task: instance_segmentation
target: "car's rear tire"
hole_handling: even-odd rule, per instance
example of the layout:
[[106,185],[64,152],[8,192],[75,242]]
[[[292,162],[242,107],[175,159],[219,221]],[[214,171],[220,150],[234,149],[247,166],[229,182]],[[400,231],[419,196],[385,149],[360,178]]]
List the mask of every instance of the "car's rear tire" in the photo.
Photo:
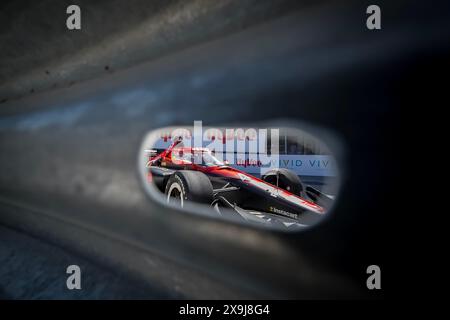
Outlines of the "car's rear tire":
[[[302,182],[298,175],[288,169],[283,168],[274,169],[269,171],[262,176],[262,180],[269,183],[277,186],[294,194],[298,195],[302,195],[304,191],[304,187]],[[278,179],[277,177],[278,174]]]
[[186,171],[182,170],[175,173],[170,177],[166,185],[165,190],[166,199],[167,203],[173,203],[178,204],[183,208],[185,204],[185,201],[189,201],[207,204],[211,204],[213,200],[213,187],[208,177],[203,173],[195,171]]

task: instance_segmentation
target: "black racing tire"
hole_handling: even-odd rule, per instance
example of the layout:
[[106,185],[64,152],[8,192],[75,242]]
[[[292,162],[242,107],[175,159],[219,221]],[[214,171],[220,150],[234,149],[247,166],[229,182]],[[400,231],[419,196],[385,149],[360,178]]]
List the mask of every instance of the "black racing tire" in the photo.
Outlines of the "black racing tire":
[[189,201],[206,204],[211,204],[213,200],[213,187],[209,178],[202,172],[182,170],[171,175],[167,182],[165,189],[166,201],[169,203],[179,203],[181,207],[184,207],[185,201]]
[[274,169],[269,171],[262,176],[262,180],[276,186],[277,184],[277,173],[278,175],[278,187],[279,187],[292,193],[298,195],[302,195],[305,189],[303,184],[300,178],[295,173],[288,169],[283,168]]

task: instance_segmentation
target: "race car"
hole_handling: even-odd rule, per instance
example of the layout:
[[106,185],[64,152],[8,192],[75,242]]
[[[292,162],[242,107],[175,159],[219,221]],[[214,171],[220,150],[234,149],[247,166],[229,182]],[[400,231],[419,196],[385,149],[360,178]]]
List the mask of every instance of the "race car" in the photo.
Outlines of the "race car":
[[155,150],[148,150],[149,156],[147,164],[148,172],[148,181],[154,183],[159,190],[164,193],[166,202],[184,207],[186,201],[190,201],[209,205],[219,214],[233,214],[248,221],[278,224],[288,227],[295,226],[307,226],[317,222],[331,205],[333,201],[331,197],[310,186],[305,187],[298,176],[294,172],[283,168],[271,169],[259,178],[232,167],[228,163],[218,160],[210,149],[204,148],[184,147],[182,137],[176,137],[168,148],[159,152]]

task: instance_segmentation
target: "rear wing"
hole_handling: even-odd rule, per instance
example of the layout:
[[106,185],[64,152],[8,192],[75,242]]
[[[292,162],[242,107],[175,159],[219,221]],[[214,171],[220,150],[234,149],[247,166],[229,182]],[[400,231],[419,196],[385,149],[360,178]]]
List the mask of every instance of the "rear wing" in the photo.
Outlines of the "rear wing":
[[145,149],[144,151],[147,158],[146,168],[147,167],[149,167],[154,160],[158,157],[158,150],[154,149]]

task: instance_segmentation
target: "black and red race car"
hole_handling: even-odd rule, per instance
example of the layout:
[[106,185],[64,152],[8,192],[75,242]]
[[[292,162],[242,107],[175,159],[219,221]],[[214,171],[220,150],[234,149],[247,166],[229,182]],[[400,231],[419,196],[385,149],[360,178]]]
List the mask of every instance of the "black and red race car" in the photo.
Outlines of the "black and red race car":
[[[275,224],[281,224],[288,227],[293,226],[308,226],[322,218],[326,211],[331,205],[333,201],[331,197],[310,186],[305,187],[298,176],[290,170],[281,168],[269,170],[260,179],[230,166],[225,162],[219,161],[208,148],[195,148],[183,146],[182,137],[177,137],[168,148],[160,152],[156,150],[149,150],[149,156],[147,164],[148,172],[148,181],[154,183],[160,191],[165,194],[165,198],[168,203],[175,203],[183,207],[187,200],[212,206],[218,214],[234,214],[248,221],[254,221]],[[223,210],[224,207],[233,210]]]

